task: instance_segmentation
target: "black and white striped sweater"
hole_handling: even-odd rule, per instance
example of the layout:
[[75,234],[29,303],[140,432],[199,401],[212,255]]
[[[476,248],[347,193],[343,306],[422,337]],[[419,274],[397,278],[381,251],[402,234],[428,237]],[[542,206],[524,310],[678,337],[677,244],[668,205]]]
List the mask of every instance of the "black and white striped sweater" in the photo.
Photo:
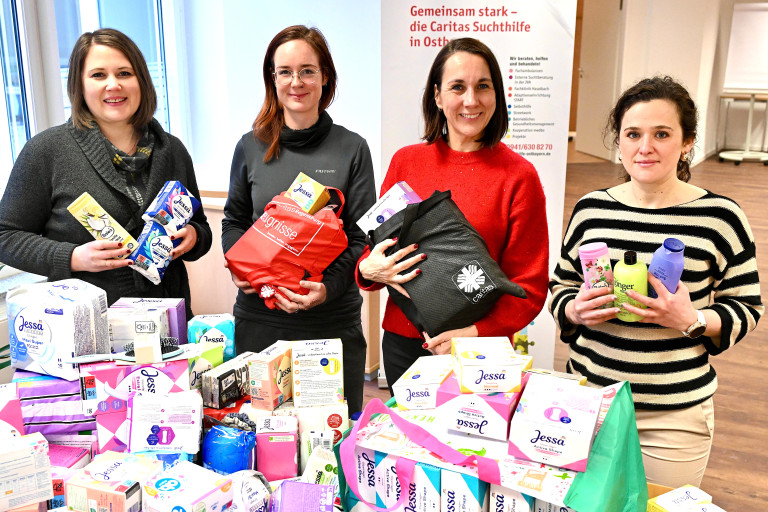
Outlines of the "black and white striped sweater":
[[[603,386],[622,380],[630,381],[636,408],[664,410],[684,408],[701,402],[713,395],[717,386],[717,376],[709,361],[709,355],[716,355],[734,345],[755,327],[764,310],[761,299],[754,238],[745,214],[734,201],[710,192],[698,199],[676,206],[658,209],[635,208],[619,203],[604,189],[583,196],[576,205],[565,234],[559,260],[549,284],[551,293],[550,310],[561,331],[561,340],[571,345],[567,371],[586,376],[590,385]],[[669,237],[675,237],[685,244],[685,265],[681,279],[689,289],[693,306],[698,309],[710,309],[718,313],[722,321],[720,340],[703,337],[688,340],[680,331],[655,324],[627,323],[615,319],[592,327],[572,325],[565,316],[565,305],[575,297],[583,280],[578,247],[589,242],[605,242],[609,247],[612,266],[629,250],[636,251],[638,259],[649,264],[654,251]]]

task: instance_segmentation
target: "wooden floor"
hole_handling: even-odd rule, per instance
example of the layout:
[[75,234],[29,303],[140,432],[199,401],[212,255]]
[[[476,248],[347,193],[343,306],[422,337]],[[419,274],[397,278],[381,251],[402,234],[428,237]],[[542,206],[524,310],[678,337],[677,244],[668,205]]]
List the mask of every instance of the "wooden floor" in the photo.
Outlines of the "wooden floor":
[[[736,346],[711,360],[718,374],[719,388],[715,396],[715,438],[707,470],[700,488],[713,496],[713,502],[728,512],[768,511],[768,393],[761,386],[768,385],[768,319],[764,319],[755,330]],[[734,199],[746,212],[757,242],[758,263],[759,273],[764,283],[762,289],[763,302],[766,304],[768,272],[768,168],[759,163],[743,163],[737,167],[730,163],[720,163],[715,156],[693,168],[691,183]],[[584,194],[596,188],[605,188],[618,183],[619,166],[585,155],[569,152],[569,162],[589,162],[568,164],[567,171],[563,229],[576,201]],[[555,369],[564,371],[568,348],[561,343],[555,343]],[[376,397],[386,400],[389,396],[388,390],[379,390],[375,383],[366,383],[365,400]]]

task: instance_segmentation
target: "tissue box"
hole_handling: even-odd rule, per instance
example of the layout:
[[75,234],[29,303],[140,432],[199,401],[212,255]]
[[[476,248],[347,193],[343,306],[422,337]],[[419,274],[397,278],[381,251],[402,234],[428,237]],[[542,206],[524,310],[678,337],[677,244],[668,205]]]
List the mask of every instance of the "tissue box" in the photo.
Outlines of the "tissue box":
[[167,181],[164,186],[142,216],[143,220],[156,222],[165,227],[169,234],[174,234],[188,223],[201,204],[199,200],[189,193],[182,183],[178,181]]
[[256,457],[257,469],[270,481],[294,477],[298,476],[298,458],[297,454],[298,438],[298,423],[296,418],[288,416],[256,418],[257,429],[256,438]]
[[443,383],[437,391],[436,403],[446,421],[448,428],[461,432],[503,441],[508,438],[509,422],[520,398],[521,392],[482,394],[473,394],[461,393],[457,379],[452,375]]
[[692,485],[685,485],[681,487],[665,493],[649,500],[648,503],[647,512],[687,512],[692,505],[705,504],[711,503],[711,496],[705,492]]
[[482,512],[489,509],[489,495],[488,497],[489,484],[480,480],[477,476],[461,473],[454,471],[443,469],[441,473],[441,510],[461,512]]
[[283,195],[290,198],[296,202],[302,210],[312,215],[325,206],[330,199],[330,195],[326,187],[308,176],[301,171]]
[[187,344],[187,324],[185,302],[185,298],[144,298],[122,297],[110,306],[110,309],[115,308],[128,308],[137,307],[164,308],[168,310],[168,335],[179,339],[179,345]]
[[221,408],[228,407],[242,397],[250,394],[250,387],[248,375],[248,363],[254,352],[244,352],[235,358],[220,365],[204,373],[202,377],[202,386],[201,384],[203,402],[206,407]]
[[532,361],[532,356],[525,356],[516,354],[508,338],[504,337],[477,337],[473,338],[452,338],[451,343],[451,355],[453,359],[453,369],[459,382],[462,393],[486,393],[497,392],[506,393],[520,390],[522,371],[531,367]]
[[235,357],[234,339],[235,335],[234,319],[233,315],[226,313],[227,314],[203,315],[196,315],[189,321],[187,329],[189,343],[220,343],[224,345],[224,360],[225,362]]
[[59,281],[20,286],[8,292],[6,300],[12,366],[18,368],[76,381],[79,376],[76,364],[61,362],[75,356],[109,352],[109,342],[107,316],[107,299],[105,291],[76,278]]
[[564,380],[541,375],[531,374],[510,423],[509,440],[509,454],[517,458],[534,461],[576,471],[585,471],[592,442],[593,434],[603,395],[602,390],[575,385]]
[[142,492],[140,483],[162,471],[162,462],[126,453],[105,452],[94,459],[90,464],[76,472],[65,484],[66,500],[69,510],[80,512],[104,511],[125,512],[140,509]]
[[54,498],[51,483],[51,469],[48,454],[48,443],[41,433],[34,433],[27,435],[13,438],[13,442],[0,442],[0,510],[9,510],[13,508],[35,503]]
[[153,361],[162,361],[162,355],[160,351],[160,339],[170,335],[168,310],[164,308],[144,307],[113,307],[108,308],[108,316],[110,341],[113,352],[123,352],[126,343],[133,343],[135,349],[137,342],[146,340],[157,347],[157,353],[153,355]]
[[250,392],[252,407],[264,409],[273,410],[292,397],[291,354],[291,342],[280,340],[258,353],[248,360],[248,374],[250,382]]
[[221,511],[226,509],[232,501],[233,492],[231,479],[187,461],[183,461],[165,471],[145,480],[142,502],[142,511],[147,512],[177,512],[182,510],[191,511]]
[[94,417],[83,415],[80,381],[70,381],[63,379],[16,369],[13,379],[17,387],[26,433],[40,432],[47,437],[58,434],[75,434],[81,431],[97,429]]
[[152,394],[144,392],[138,393],[129,400],[128,418],[129,422],[129,439],[128,448],[130,452],[143,451],[162,451],[183,452],[194,454],[199,451],[202,426],[202,399],[196,390],[167,394]]
[[142,392],[162,394],[173,393],[189,390],[188,361],[183,359],[161,363],[124,365],[113,362],[82,364],[80,369],[81,375],[80,384],[82,396],[82,412],[86,415],[96,415],[112,413],[126,410],[128,401],[134,392]]
[[392,387],[398,405],[412,410],[425,409],[432,409],[436,408],[436,402],[438,389],[452,371],[451,364],[451,355],[443,355],[423,356],[418,358],[411,366],[395,383]]
[[283,481],[274,491],[271,498],[270,512],[334,512],[334,493],[333,486],[290,481]]
[[506,488],[495,484],[491,484],[490,493],[490,509],[496,512],[533,512],[536,500],[533,497],[525,495],[518,491]]
[[364,233],[374,230],[393,215],[402,210],[409,204],[421,202],[421,198],[416,194],[406,182],[400,181],[390,188],[356,223]]
[[292,342],[293,376],[293,400],[296,407],[305,407],[319,405],[327,405],[344,402],[344,390],[342,344],[341,339],[334,339],[305,340]]

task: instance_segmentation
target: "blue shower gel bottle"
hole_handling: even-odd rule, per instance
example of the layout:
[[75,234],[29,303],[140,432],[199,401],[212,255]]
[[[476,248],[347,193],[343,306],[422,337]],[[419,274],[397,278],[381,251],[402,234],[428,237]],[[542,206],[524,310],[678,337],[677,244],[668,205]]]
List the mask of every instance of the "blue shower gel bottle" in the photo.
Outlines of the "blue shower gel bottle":
[[[669,292],[674,294],[677,288],[684,266],[684,256],[683,258],[684,245],[681,241],[675,238],[667,238],[662,245],[655,251],[648,269],[648,273],[653,275],[663,283]],[[648,296],[652,298],[657,298],[657,294],[649,283],[648,290]]]

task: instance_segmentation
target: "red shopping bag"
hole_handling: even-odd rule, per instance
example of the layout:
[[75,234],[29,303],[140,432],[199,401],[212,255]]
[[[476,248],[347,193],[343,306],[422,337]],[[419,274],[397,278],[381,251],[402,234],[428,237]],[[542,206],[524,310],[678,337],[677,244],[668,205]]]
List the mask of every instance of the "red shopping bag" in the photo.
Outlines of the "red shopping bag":
[[340,204],[336,212],[330,205],[311,215],[302,210],[294,200],[278,194],[267,205],[262,215],[224,255],[230,269],[240,280],[247,280],[271,310],[276,308],[277,287],[282,286],[300,294],[305,294],[309,291],[299,286],[299,281],[303,279],[320,282],[322,278],[322,272],[347,248],[348,242],[340,216],[345,202],[340,190],[328,187],[337,193]]

